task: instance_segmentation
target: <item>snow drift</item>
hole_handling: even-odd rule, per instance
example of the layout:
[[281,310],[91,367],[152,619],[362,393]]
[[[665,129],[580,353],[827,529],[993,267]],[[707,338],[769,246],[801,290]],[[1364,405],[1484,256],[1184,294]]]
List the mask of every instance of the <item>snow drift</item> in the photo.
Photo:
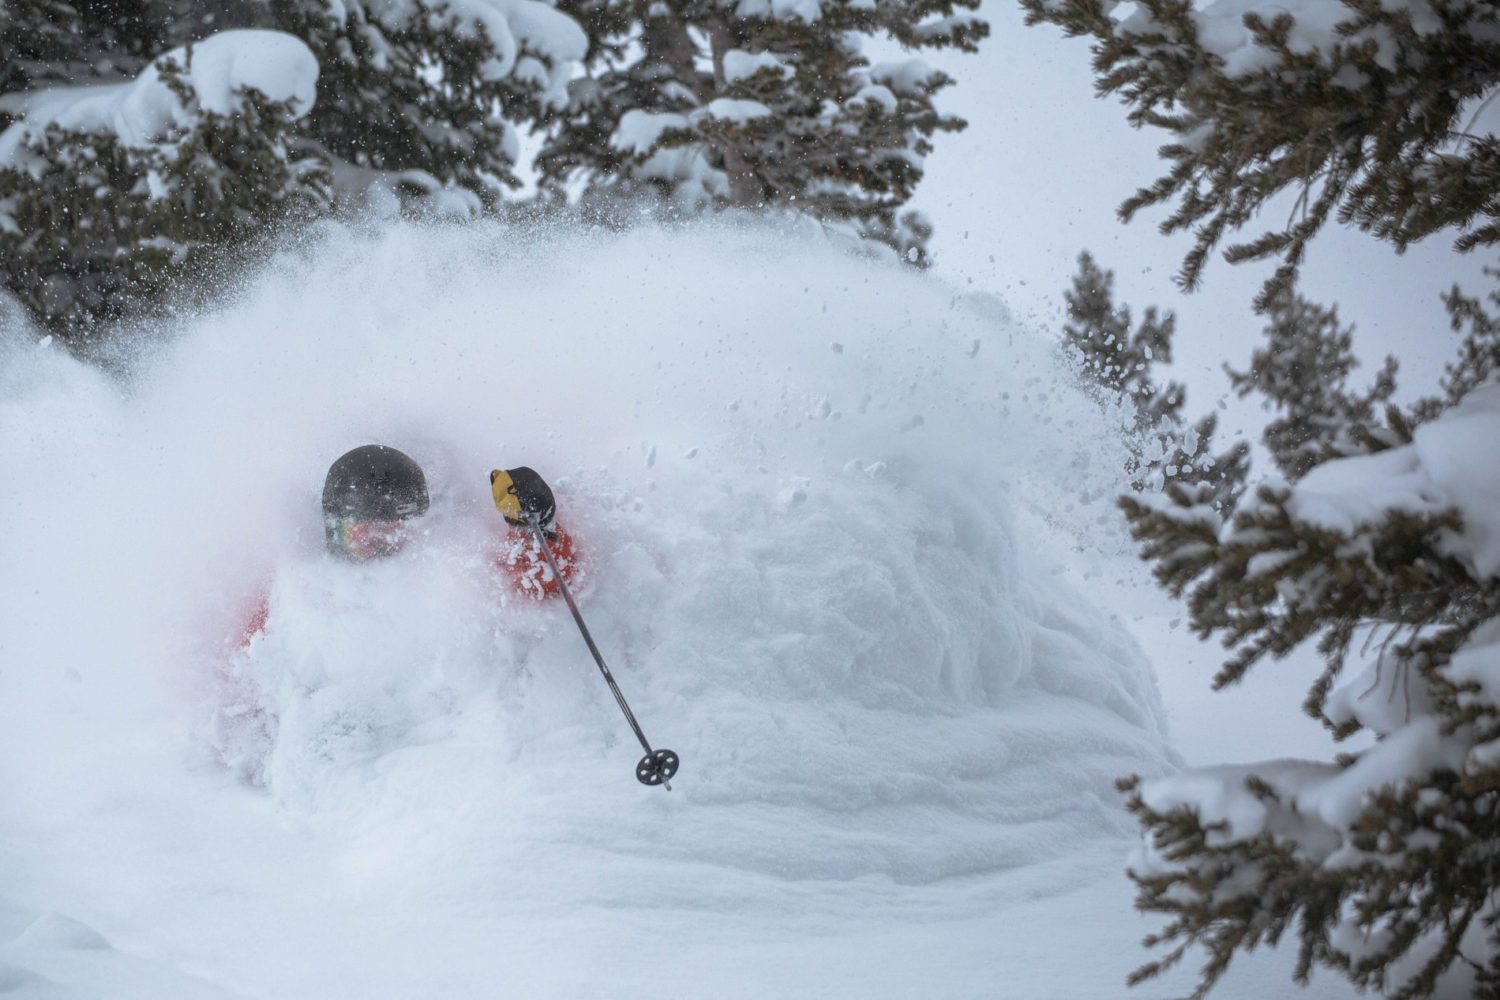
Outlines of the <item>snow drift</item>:
[[[1103,516],[1121,463],[1102,416],[1059,386],[1050,345],[1013,326],[1001,306],[900,268],[854,257],[801,230],[709,228],[612,233],[472,227],[336,229],[281,253],[218,312],[183,320],[166,347],[123,362],[131,374],[116,381],[14,331],[0,349],[0,504],[10,514],[0,526],[0,893],[19,914],[59,911],[107,940],[245,993],[285,996],[489,996],[500,980],[542,990],[565,968],[574,988],[596,993],[684,948],[715,948],[752,926],[822,934],[886,912],[936,920],[1058,887],[1076,850],[1132,832],[1111,785],[1119,774],[1168,767],[1155,681],[1135,645],[1057,576],[1055,555]],[[593,567],[582,608],[648,735],[684,759],[672,794],[635,784],[636,747],[562,606],[508,600],[481,552],[500,524],[488,497],[488,470],[524,463],[544,473]],[[317,496],[329,461],[372,440],[402,448],[424,465],[434,497],[420,545],[381,565],[353,567],[322,556]],[[239,700],[279,719],[274,738],[224,725],[224,707]],[[232,641],[259,593],[270,593],[270,625],[246,650]],[[253,763],[265,786],[245,785],[220,757]]]

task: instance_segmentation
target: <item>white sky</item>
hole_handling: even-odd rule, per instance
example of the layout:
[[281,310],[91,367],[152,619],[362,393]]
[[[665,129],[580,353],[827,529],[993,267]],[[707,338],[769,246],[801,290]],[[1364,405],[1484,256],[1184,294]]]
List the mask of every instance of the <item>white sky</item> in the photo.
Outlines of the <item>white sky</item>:
[[[1018,3],[990,1],[981,9],[993,30],[977,57],[946,53],[931,59],[958,81],[940,96],[941,106],[969,120],[967,132],[940,137],[915,202],[937,225],[932,244],[939,275],[1002,295],[1018,318],[1047,331],[1060,328],[1063,289],[1068,287],[1079,249],[1089,248],[1103,266],[1116,272],[1116,295],[1138,313],[1146,304],[1171,309],[1180,317],[1172,375],[1189,385],[1188,416],[1206,412],[1229,388],[1219,369],[1224,360],[1243,366],[1261,327],[1249,304],[1272,264],[1231,266],[1217,258],[1209,265],[1202,289],[1184,296],[1171,281],[1191,240],[1186,236],[1162,237],[1155,227],[1168,213],[1158,210],[1140,215],[1127,226],[1114,213],[1121,201],[1162,173],[1155,151],[1165,137],[1131,129],[1118,102],[1094,97],[1088,39],[1067,39],[1052,26],[1026,28]],[[1342,321],[1356,324],[1356,348],[1367,360],[1354,376],[1360,386],[1388,351],[1402,359],[1402,398],[1410,398],[1429,388],[1452,353],[1454,338],[1438,296],[1456,279],[1473,295],[1485,288],[1481,270],[1494,254],[1455,255],[1450,240],[1431,240],[1400,257],[1388,246],[1356,230],[1330,227],[1313,244],[1301,288],[1311,298],[1338,305]],[[1255,419],[1242,405],[1230,408],[1231,423],[1251,423]]]

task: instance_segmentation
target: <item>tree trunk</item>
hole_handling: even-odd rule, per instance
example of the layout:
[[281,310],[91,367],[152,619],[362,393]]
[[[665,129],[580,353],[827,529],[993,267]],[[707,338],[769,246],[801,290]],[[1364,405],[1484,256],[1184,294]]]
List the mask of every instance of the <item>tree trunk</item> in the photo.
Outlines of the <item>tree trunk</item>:
[[[741,151],[732,141],[724,142],[719,148],[730,189],[729,203],[743,207],[758,207],[764,203],[763,184]],[[726,53],[735,47],[735,41],[731,36],[727,25],[721,22],[714,26],[710,33],[713,68],[714,87],[716,95],[723,92],[727,85],[724,69],[724,58]]]

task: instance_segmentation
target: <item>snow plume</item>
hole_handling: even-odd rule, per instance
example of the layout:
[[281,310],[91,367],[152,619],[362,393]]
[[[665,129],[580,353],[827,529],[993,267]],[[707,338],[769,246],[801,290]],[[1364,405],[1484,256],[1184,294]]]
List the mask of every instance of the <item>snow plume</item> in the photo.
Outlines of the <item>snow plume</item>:
[[[126,385],[12,332],[0,357],[0,552],[0,903],[82,919],[106,939],[251,995],[353,997],[611,994],[692,969],[724,987],[720,958],[746,938],[851,933],[868,922],[972,916],[1061,884],[1077,850],[1129,834],[1112,779],[1169,768],[1154,678],[1133,642],[1054,575],[1052,547],[1075,544],[1082,522],[1061,521],[1081,494],[1107,497],[1121,457],[1090,402],[1057,393],[1052,346],[1011,324],[994,305],[909,271],[845,253],[803,230],[643,229],[612,235],[474,226],[357,232],[338,228],[282,253],[219,312],[183,320],[169,347],[135,359]],[[562,519],[592,561],[581,608],[649,736],[684,758],[673,793],[639,787],[631,771],[640,754],[563,607],[509,599],[482,552],[501,524],[488,495],[488,470],[526,464],[554,483]],[[418,543],[384,564],[353,566],[322,555],[318,496],[330,460],[367,441],[399,446],[425,466],[433,497]],[[842,974],[802,947],[799,988],[826,995]],[[262,592],[270,595],[269,625],[245,650],[233,641]],[[754,996],[776,973],[749,967],[726,995]],[[862,992],[913,996],[917,981],[895,977]],[[226,752],[263,786],[244,784],[215,758]]]

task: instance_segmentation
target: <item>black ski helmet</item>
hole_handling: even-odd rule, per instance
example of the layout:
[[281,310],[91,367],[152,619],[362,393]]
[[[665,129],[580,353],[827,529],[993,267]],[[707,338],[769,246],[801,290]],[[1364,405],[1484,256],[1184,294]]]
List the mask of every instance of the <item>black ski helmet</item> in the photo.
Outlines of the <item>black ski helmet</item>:
[[417,463],[399,450],[381,445],[366,445],[354,449],[339,457],[329,469],[322,494],[322,508],[327,522],[342,519],[389,522],[406,520],[424,514],[429,506],[429,496],[424,474]]

